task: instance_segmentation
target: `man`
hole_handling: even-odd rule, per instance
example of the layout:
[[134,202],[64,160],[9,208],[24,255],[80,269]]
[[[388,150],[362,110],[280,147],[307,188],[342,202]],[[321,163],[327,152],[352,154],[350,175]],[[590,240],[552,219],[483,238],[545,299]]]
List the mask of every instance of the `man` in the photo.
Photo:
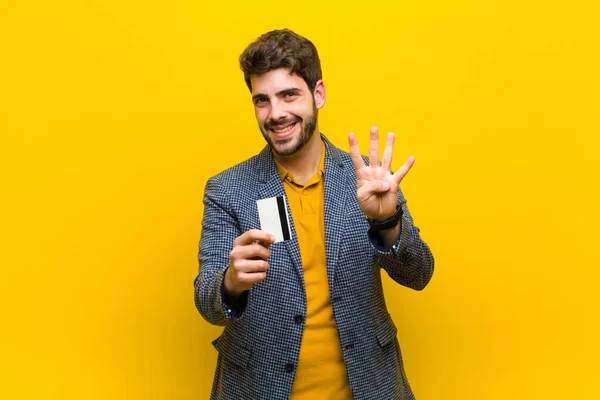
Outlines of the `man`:
[[[211,399],[415,399],[404,372],[395,326],[385,305],[380,272],[382,268],[398,283],[416,290],[424,289],[432,276],[434,264],[430,248],[421,240],[398,185],[414,163],[412,156],[394,175],[390,171],[394,135],[389,133],[381,162],[378,155],[378,129],[372,127],[369,158],[361,157],[355,135],[349,134],[350,154],[337,149],[318,130],[318,112],[324,105],[326,96],[317,50],[310,41],[288,30],[267,32],[249,46],[239,58],[246,82],[250,90],[259,127],[268,144],[261,153],[209,179],[205,189],[203,229],[199,249],[200,270],[195,282],[195,302],[200,313],[209,323],[225,326],[223,333],[213,344],[219,353]],[[261,231],[257,201],[285,195],[291,231],[291,239],[276,242],[272,232]]]

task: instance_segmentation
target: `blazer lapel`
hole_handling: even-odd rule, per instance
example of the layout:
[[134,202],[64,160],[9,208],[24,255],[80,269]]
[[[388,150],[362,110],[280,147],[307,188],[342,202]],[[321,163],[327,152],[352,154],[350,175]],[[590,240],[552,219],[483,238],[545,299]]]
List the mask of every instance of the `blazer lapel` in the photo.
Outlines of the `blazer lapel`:
[[[269,146],[266,146],[258,156],[259,160],[258,167],[259,165],[258,173],[261,184],[259,191],[261,199],[269,198],[279,196],[286,196],[282,181],[276,166]],[[286,248],[301,282],[304,282],[301,258],[299,246],[293,219],[288,200],[286,201],[292,238],[284,242]]]
[[347,196],[356,186],[356,182],[351,179],[351,174],[347,173],[344,169],[349,167],[343,164],[340,157],[339,150],[336,148],[323,136],[326,146],[324,191],[324,213],[326,260],[328,280],[330,293],[332,293],[334,279],[340,248],[340,242],[345,226],[345,218]]

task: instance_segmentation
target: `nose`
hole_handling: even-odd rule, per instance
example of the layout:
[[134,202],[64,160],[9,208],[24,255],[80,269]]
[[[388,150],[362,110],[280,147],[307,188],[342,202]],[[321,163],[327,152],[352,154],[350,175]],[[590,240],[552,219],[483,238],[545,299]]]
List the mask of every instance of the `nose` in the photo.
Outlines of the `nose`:
[[275,121],[283,119],[285,119],[287,115],[287,113],[285,110],[284,104],[282,104],[278,101],[272,101],[271,106],[270,114],[269,116],[271,120]]

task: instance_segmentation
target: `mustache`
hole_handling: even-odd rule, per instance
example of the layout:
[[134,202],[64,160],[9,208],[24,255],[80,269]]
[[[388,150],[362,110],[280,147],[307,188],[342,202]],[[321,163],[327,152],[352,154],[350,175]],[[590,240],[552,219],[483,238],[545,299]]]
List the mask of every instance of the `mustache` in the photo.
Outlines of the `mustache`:
[[295,118],[291,118],[284,120],[270,121],[266,121],[264,125],[265,129],[270,129],[275,127],[287,125],[291,123],[297,122],[301,122],[303,120],[299,117],[293,117]]

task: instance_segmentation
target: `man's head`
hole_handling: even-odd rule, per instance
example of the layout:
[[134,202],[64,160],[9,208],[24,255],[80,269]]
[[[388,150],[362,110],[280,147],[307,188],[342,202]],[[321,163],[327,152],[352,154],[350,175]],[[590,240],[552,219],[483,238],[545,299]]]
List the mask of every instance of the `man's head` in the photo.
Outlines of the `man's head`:
[[308,40],[286,29],[266,33],[247,47],[240,57],[240,63],[246,83],[251,92],[259,128],[274,152],[282,156],[294,155],[309,142],[317,130],[317,110],[324,106],[325,94],[319,58],[315,46]]

